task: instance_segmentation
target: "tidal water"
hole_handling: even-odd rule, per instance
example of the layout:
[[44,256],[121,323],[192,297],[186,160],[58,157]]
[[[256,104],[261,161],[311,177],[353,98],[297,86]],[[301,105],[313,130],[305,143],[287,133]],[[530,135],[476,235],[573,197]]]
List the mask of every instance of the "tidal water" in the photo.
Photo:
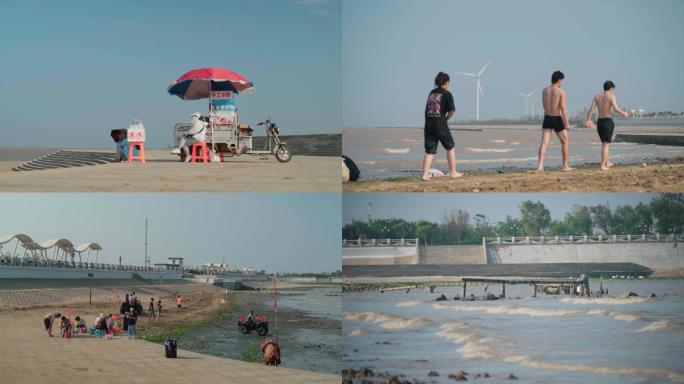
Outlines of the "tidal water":
[[[361,171],[361,178],[371,179],[418,175],[424,153],[422,128],[399,128],[344,128],[343,133],[343,154],[353,159]],[[470,131],[452,130],[456,146],[458,169],[473,171],[507,168],[532,169],[537,167],[538,151],[542,131],[540,127],[532,126],[505,126],[500,127],[483,127],[481,131]],[[684,148],[680,147],[614,142],[611,146],[611,162],[617,164],[650,162],[660,159],[670,159],[684,156]],[[574,128],[569,131],[570,145],[570,166],[578,166],[600,162],[601,143],[595,129]],[[684,134],[684,121],[673,120],[668,124],[655,124],[649,121],[648,126],[639,126],[616,120],[615,134],[624,133],[671,133]],[[545,164],[547,168],[561,167],[561,149],[557,137],[553,134],[547,151]],[[446,163],[446,153],[440,145],[432,167],[444,171],[448,169]]]
[[[263,295],[261,309],[256,309],[256,313],[267,315],[269,322],[269,334],[265,337],[260,337],[254,332],[248,335],[242,335],[237,328],[237,320],[240,315],[247,315],[250,308],[233,308],[225,313],[217,324],[197,329],[187,333],[179,341],[179,347],[210,355],[243,360],[254,353],[262,341],[275,336],[276,326],[276,313],[272,310],[273,298],[269,295]],[[315,326],[293,327],[284,323],[288,321],[281,315],[279,322],[278,335],[281,346],[282,360],[282,367],[294,368],[331,373],[339,373],[341,369],[341,355],[342,337],[339,330],[319,329]],[[292,291],[305,294],[298,296],[282,296],[278,298],[278,307],[281,312],[291,309],[299,310],[310,317],[329,319],[341,321],[341,305],[340,288],[332,287],[330,288],[316,288],[303,291]]]
[[[492,301],[433,301],[441,292],[450,298],[461,293],[458,287],[439,288],[435,294],[420,290],[386,292],[350,293],[343,296],[344,319],[343,367],[356,369],[365,367],[428,382],[449,383],[448,374],[464,370],[470,373],[471,380],[476,373],[489,373],[495,383],[501,381],[511,373],[519,377],[519,383],[671,383],[684,382],[684,279],[656,280],[606,281],[604,285],[611,295],[631,291],[643,296],[655,293],[659,298],[599,299],[582,299],[571,296],[542,295],[532,299],[530,286],[506,286],[507,299]],[[483,286],[472,286],[467,293],[482,294]],[[438,371],[440,377],[427,377],[430,370]],[[500,288],[491,284],[488,291],[497,293]],[[598,288],[598,282],[592,281],[592,289]]]

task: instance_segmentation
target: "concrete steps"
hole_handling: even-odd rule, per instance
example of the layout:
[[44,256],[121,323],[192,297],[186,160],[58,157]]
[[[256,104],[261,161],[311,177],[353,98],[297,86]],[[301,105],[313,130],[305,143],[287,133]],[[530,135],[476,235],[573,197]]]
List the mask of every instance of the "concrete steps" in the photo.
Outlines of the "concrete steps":
[[13,168],[14,171],[28,171],[87,166],[97,165],[111,163],[115,161],[115,154],[102,152],[74,151],[61,150],[61,151],[54,152],[29,161]]

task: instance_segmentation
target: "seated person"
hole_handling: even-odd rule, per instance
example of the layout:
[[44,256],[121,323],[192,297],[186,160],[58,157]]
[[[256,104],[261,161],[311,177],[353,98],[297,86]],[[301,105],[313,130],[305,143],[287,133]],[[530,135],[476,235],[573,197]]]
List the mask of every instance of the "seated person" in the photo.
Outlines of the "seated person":
[[[119,129],[115,130],[112,130],[111,135],[116,144],[116,156],[115,161],[121,162],[122,161],[128,161],[128,157],[129,143],[127,137],[127,131],[124,129]],[[136,156],[138,155],[138,148],[134,147],[133,151],[133,155]]]
[[206,129],[207,125],[206,118],[203,118],[199,112],[192,113],[192,126],[181,138],[178,147],[173,149],[170,153],[176,154],[180,154],[182,150],[185,155],[185,162],[191,162],[191,156],[189,148],[196,142],[205,141],[206,137]]
[[75,319],[76,322],[75,327],[77,331],[84,333],[88,332],[87,331],[85,320],[82,319],[78,316],[76,316]]

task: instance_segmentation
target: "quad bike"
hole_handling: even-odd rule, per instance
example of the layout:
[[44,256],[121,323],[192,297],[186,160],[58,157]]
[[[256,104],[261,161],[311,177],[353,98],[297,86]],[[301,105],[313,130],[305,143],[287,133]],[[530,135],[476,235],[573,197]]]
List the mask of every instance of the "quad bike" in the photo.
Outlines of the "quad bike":
[[251,323],[245,316],[240,316],[238,321],[238,325],[239,329],[242,334],[248,334],[253,331],[256,331],[259,336],[264,336],[268,334],[268,321],[266,315],[256,315]]

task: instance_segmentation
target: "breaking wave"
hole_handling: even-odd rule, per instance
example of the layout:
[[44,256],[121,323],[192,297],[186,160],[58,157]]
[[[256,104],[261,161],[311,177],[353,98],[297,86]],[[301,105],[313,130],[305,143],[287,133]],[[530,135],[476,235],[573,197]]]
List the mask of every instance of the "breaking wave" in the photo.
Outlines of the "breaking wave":
[[399,307],[403,307],[414,306],[421,303],[419,302],[421,301],[405,301],[407,302],[402,302],[397,304],[396,306]]
[[484,153],[505,153],[514,151],[517,149],[507,149],[487,148],[478,148],[466,147],[465,150],[469,152]]
[[396,148],[380,147],[377,147],[369,149],[370,152],[380,153],[391,154],[404,154],[409,152],[411,148]]
[[517,307],[505,305],[497,306],[456,306],[441,304],[433,304],[433,308],[438,309],[450,309],[455,311],[470,312],[481,312],[493,314],[524,315],[535,317],[571,317],[588,315],[601,316],[608,316],[618,320],[630,322],[638,320],[645,320],[640,314],[636,313],[611,311],[607,309],[586,310],[582,309],[565,310],[561,309],[545,309],[526,307]]
[[646,297],[632,297],[628,298],[564,298],[560,301],[575,304],[591,304],[614,305],[633,304],[637,304],[642,303],[650,299]]
[[655,321],[646,326],[637,332],[648,332],[659,331],[676,328],[681,328],[681,324],[669,319],[665,320]]
[[367,329],[363,328],[357,328],[348,333],[348,336],[359,336],[364,335],[369,333],[369,331]]
[[402,317],[373,312],[362,312],[358,313],[347,313],[344,318],[347,320],[363,322],[372,322],[379,325],[381,327],[387,329],[399,329],[412,328],[424,326],[433,323],[428,319],[421,317],[407,319]]

